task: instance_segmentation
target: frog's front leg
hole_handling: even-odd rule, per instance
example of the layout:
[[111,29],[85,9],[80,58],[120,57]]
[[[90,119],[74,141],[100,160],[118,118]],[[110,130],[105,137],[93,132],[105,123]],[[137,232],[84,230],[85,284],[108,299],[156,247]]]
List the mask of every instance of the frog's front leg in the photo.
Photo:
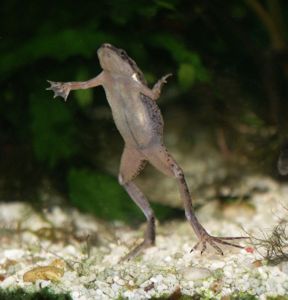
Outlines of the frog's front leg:
[[104,75],[103,72],[102,73],[98,75],[98,76],[87,81],[81,82],[59,82],[47,81],[50,83],[50,87],[46,88],[46,90],[53,90],[54,92],[54,99],[58,96],[62,97],[66,101],[69,94],[71,90],[84,89],[86,89],[98,86],[103,84],[104,79]]
[[164,76],[155,83],[152,89],[148,88],[147,86],[141,85],[141,87],[139,87],[140,92],[152,99],[155,100],[157,100],[160,96],[162,88],[165,83],[167,83],[166,79],[173,75],[170,73]]
[[167,74],[157,81],[154,85],[152,89],[152,91],[154,94],[154,100],[157,100],[160,96],[162,88],[165,83],[167,83],[167,80],[166,79],[171,76],[173,75],[170,73],[168,74]]

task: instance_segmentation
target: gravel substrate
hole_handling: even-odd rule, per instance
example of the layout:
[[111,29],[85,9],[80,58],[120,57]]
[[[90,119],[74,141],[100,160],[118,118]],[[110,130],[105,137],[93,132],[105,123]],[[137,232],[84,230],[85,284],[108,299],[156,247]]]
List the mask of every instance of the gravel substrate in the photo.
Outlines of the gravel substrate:
[[[223,246],[225,256],[220,256],[211,247],[202,255],[198,252],[189,253],[196,241],[195,235],[183,216],[183,220],[157,224],[157,246],[148,249],[140,256],[130,261],[121,261],[121,259],[142,237],[145,224],[136,230],[120,223],[106,224],[88,215],[82,214],[74,209],[68,211],[56,206],[43,214],[37,213],[27,204],[19,203],[1,203],[0,208],[1,231],[0,238],[0,288],[7,289],[23,288],[29,291],[34,291],[47,287],[56,293],[69,293],[74,300],[99,299],[144,299],[172,295],[201,295],[206,298],[220,299],[225,296],[250,294],[264,300],[269,296],[281,296],[288,295],[288,263],[284,261],[274,266],[269,265],[263,258],[266,249],[257,249],[247,241],[240,242],[247,248],[241,250]],[[256,237],[263,238],[263,234],[269,235],[275,225],[287,217],[288,197],[288,186],[279,184],[269,178],[257,177],[249,177],[239,184],[239,195],[249,192],[250,198],[248,203],[241,201],[230,205],[220,206],[215,202],[211,202],[199,210],[197,214],[205,227],[212,235],[233,236],[246,235],[245,231]]]

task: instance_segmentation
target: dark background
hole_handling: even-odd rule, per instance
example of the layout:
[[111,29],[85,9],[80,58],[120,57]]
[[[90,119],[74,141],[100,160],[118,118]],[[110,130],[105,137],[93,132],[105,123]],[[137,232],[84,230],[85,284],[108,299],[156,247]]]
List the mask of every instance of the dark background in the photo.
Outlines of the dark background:
[[[226,160],[238,161],[240,156],[244,167],[252,167],[259,172],[276,176],[275,165],[282,145],[286,140],[288,124],[287,80],[288,76],[288,63],[287,40],[288,21],[287,1],[273,0],[222,1],[218,0],[190,1],[178,0],[130,1],[126,0],[73,2],[69,1],[1,1],[0,8],[0,195],[3,201],[21,200],[42,203],[44,198],[52,205],[60,195],[84,210],[95,213],[100,217],[108,219],[128,219],[141,214],[118,185],[114,171],[110,172],[99,153],[105,152],[111,159],[116,171],[123,143],[114,126],[102,88],[71,93],[66,104],[59,97],[54,101],[52,91],[44,91],[48,86],[47,79],[55,81],[88,80],[101,72],[97,56],[97,49],[104,41],[125,49],[143,71],[150,85],[163,75],[172,72],[173,76],[165,87],[161,98],[158,102],[165,116],[176,110],[182,112],[192,120],[180,131],[185,139],[197,143],[190,132],[191,127],[205,128],[211,131],[212,142]],[[171,121],[177,129],[181,120],[181,116]],[[48,192],[48,198],[43,197],[44,191]]]

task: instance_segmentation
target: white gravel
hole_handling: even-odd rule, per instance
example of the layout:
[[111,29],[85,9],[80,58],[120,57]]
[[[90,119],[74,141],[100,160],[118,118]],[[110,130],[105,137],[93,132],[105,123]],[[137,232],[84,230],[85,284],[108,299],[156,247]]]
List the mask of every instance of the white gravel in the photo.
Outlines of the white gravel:
[[[158,225],[157,245],[148,249],[140,256],[130,261],[119,261],[133,245],[142,240],[143,226],[137,231],[123,224],[107,224],[74,210],[65,211],[59,207],[54,207],[51,212],[47,212],[42,216],[26,204],[20,203],[1,203],[0,208],[1,231],[0,238],[0,288],[9,289],[21,287],[31,291],[46,287],[55,292],[69,292],[73,300],[104,299],[116,299],[122,297],[129,299],[146,299],[179,293],[190,295],[198,294],[215,299],[241,292],[253,295],[260,299],[265,299],[269,296],[288,295],[288,265],[286,261],[276,266],[267,266],[260,253],[263,249],[254,249],[245,241],[241,242],[248,248],[241,250],[223,246],[225,256],[220,256],[211,248],[201,256],[199,252],[189,253],[196,241],[193,231],[183,217],[183,221],[174,221]],[[287,211],[283,208],[288,206],[288,185],[281,185],[269,178],[257,177],[249,177],[239,184],[239,194],[254,190],[248,205],[238,203],[219,209],[219,205],[211,203],[196,212],[208,231],[214,235],[233,236],[245,235],[241,226],[248,232],[261,238],[263,231],[269,231],[282,218],[287,218]],[[64,275],[57,281],[35,279],[34,283],[23,281],[23,274],[36,267],[50,265],[52,261],[59,258],[66,263]],[[90,239],[84,238],[90,234]]]

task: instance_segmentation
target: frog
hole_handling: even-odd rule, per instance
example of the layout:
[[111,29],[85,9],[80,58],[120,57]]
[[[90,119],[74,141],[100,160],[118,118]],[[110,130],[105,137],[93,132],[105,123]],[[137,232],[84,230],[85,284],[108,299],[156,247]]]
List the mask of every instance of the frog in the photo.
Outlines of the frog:
[[156,238],[155,223],[155,215],[148,200],[134,180],[141,172],[148,162],[163,174],[176,179],[183,204],[186,218],[194,231],[198,240],[191,250],[200,250],[201,254],[205,252],[208,245],[212,246],[218,254],[224,255],[223,251],[219,244],[239,248],[244,247],[232,241],[247,238],[242,236],[236,237],[217,237],[209,234],[199,221],[195,214],[189,189],[182,169],[164,145],[163,131],[164,122],[157,100],[161,94],[162,88],[172,74],[167,74],[157,81],[152,88],[149,88],[143,73],[133,59],[129,57],[125,50],[116,47],[108,43],[104,43],[98,48],[97,53],[102,71],[99,75],[89,80],[80,82],[60,82],[48,81],[51,85],[46,89],[54,91],[54,98],[60,96],[66,101],[71,90],[86,89],[99,86],[103,86],[110,107],[115,124],[124,141],[124,148],[121,158],[118,180],[130,197],[146,216],[147,226],[143,241],[129,252],[124,259],[130,259],[149,247],[154,246]]

